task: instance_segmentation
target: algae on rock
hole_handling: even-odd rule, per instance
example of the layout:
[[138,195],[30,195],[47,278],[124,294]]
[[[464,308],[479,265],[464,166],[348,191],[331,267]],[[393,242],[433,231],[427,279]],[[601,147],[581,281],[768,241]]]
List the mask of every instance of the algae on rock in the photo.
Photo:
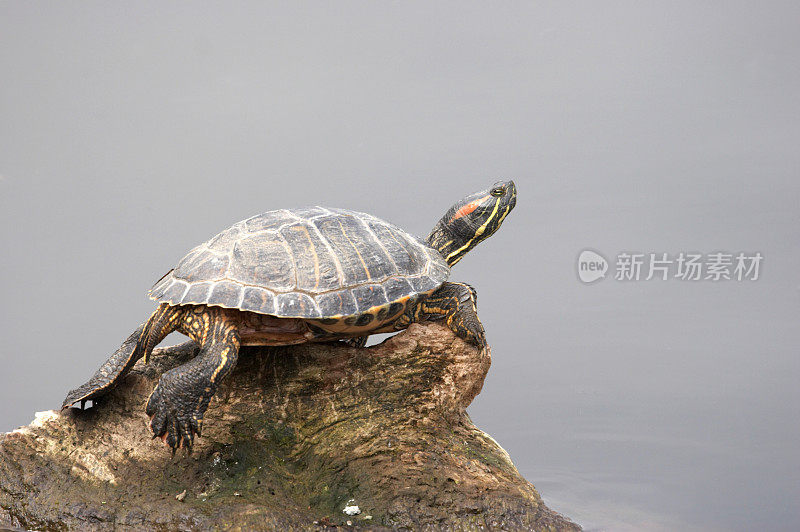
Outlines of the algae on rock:
[[118,528],[170,530],[249,529],[311,530],[334,526],[370,528],[430,529],[579,530],[577,525],[546,507],[533,486],[520,475],[505,452],[492,438],[475,427],[464,410],[480,391],[490,364],[490,350],[477,350],[438,324],[413,324],[409,329],[374,347],[358,349],[339,344],[310,344],[277,348],[244,348],[235,371],[223,385],[206,413],[203,433],[190,456],[181,451],[173,458],[165,444],[150,437],[143,405],[161,373],[193,357],[196,347],[191,343],[156,350],[149,365],[139,362],[119,386],[92,409],[41,413],[31,425],[0,436],[0,525],[42,530],[107,530]]

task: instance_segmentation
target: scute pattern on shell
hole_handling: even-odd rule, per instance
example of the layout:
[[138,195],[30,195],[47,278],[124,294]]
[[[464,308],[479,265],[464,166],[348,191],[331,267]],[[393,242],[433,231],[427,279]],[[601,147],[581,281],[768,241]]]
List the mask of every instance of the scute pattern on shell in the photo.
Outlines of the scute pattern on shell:
[[343,318],[360,314],[374,307],[430,293],[448,279],[449,269],[441,255],[423,241],[388,223],[368,214],[340,209],[310,207],[270,211],[237,223],[189,252],[172,271],[154,285],[149,294],[153,300],[174,304],[206,304],[283,317],[310,318]]

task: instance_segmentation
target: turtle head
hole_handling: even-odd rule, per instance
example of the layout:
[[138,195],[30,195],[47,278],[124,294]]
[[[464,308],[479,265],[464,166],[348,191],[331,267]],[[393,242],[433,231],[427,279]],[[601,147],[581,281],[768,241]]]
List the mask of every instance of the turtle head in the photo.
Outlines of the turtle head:
[[472,248],[496,232],[509,212],[513,209],[516,203],[516,188],[513,181],[500,181],[488,188],[469,195],[451,207],[436,225],[427,239],[429,245],[438,250],[451,268],[455,264]]

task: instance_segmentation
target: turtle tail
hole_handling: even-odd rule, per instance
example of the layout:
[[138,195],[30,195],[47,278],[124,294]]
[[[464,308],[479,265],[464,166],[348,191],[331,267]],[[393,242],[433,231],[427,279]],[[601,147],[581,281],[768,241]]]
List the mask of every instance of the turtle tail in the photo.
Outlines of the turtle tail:
[[143,355],[146,362],[153,348],[168,334],[174,330],[178,319],[182,314],[180,308],[162,304],[156,310],[147,321],[139,326],[95,373],[86,383],[77,388],[70,391],[64,400],[61,408],[64,409],[80,402],[83,409],[86,401],[92,400],[105,394],[112,389]]

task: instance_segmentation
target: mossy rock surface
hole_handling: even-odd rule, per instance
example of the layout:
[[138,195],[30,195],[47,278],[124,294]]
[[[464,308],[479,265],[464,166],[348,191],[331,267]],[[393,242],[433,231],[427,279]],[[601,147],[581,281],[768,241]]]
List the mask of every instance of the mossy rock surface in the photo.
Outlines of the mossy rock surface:
[[[0,526],[42,530],[314,530],[325,528],[467,530],[576,530],[580,527],[546,507],[533,486],[521,477],[506,453],[492,438],[475,427],[464,410],[480,390],[490,364],[490,350],[478,350],[455,337],[447,328],[434,324],[417,324],[377,346],[358,350],[341,345],[309,344],[283,348],[245,348],[235,371],[215,397],[206,415],[203,433],[190,456],[181,450],[173,457],[161,440],[151,440],[143,407],[160,374],[195,355],[193,343],[157,350],[148,366],[140,361],[119,386],[92,409],[40,413],[31,425],[0,436]],[[346,515],[345,506],[358,506],[360,514]]]

